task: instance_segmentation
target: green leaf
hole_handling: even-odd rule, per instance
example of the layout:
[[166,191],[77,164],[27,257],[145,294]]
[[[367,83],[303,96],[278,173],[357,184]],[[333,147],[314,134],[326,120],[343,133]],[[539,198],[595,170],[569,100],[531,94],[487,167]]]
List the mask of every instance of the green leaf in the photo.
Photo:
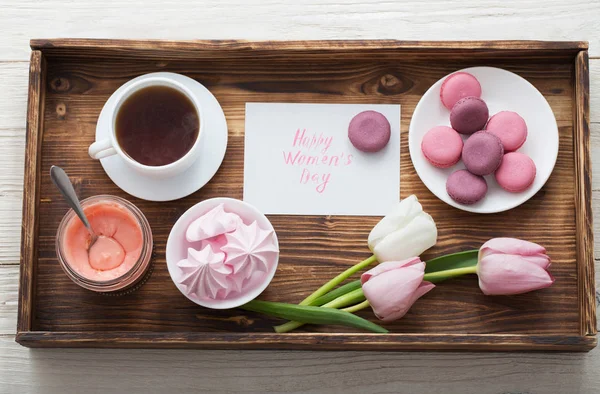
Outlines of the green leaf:
[[[432,259],[426,262],[425,274],[426,274],[426,279],[435,283],[452,277],[459,276],[454,274],[474,273],[474,271],[468,270],[463,270],[463,269],[476,267],[478,262],[478,254],[479,250],[470,250],[447,255],[446,255]],[[450,271],[446,277],[432,278],[436,275],[428,275],[433,279],[428,279],[427,275],[442,271]]]
[[340,325],[358,328],[377,333],[386,333],[389,331],[382,327],[367,320],[347,312],[331,308],[312,306],[303,306],[292,304],[254,300],[241,306],[240,308],[250,311],[262,313],[276,317],[295,321],[309,324]]
[[469,250],[435,258],[428,261],[426,263],[425,273],[437,272],[439,271],[452,270],[458,268],[471,267],[477,264],[479,250]]

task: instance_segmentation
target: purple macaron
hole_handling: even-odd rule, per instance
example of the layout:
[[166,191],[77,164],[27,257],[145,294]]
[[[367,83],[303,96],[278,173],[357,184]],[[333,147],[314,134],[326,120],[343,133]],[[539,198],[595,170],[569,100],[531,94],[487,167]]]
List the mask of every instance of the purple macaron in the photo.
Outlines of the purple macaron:
[[482,176],[475,175],[464,169],[453,172],[447,179],[446,188],[448,195],[456,202],[467,205],[473,204],[481,200],[486,194],[488,189],[486,180]]
[[487,122],[489,117],[489,111],[487,105],[481,98],[470,96],[459,100],[453,107],[450,114],[450,121],[453,129],[462,134],[472,134],[483,129]]
[[468,138],[463,147],[462,154],[462,159],[468,171],[476,175],[488,175],[494,172],[500,165],[504,152],[503,145],[500,139],[495,135],[485,131],[479,131]]
[[353,117],[349,125],[348,132],[348,136],[352,144],[358,149],[364,152],[376,152],[384,148],[389,141],[391,133],[390,123],[384,115],[376,111],[368,110],[360,113]]

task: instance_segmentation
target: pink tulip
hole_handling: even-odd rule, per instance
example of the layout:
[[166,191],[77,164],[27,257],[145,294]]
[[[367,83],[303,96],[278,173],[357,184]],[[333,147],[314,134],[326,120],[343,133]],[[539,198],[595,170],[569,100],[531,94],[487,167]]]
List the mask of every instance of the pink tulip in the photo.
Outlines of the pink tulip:
[[425,267],[425,263],[421,261],[419,257],[414,257],[406,260],[385,262],[362,274],[361,278],[362,288],[365,296],[369,302],[376,316],[383,321],[392,321],[403,317],[408,311],[415,301],[435,287],[432,283],[423,281]]
[[479,286],[485,295],[510,295],[523,293],[548,287],[554,283],[554,279],[548,271],[551,264],[550,258],[546,254],[545,248],[532,242],[511,238],[494,238],[483,244],[479,252],[477,271],[479,278]]

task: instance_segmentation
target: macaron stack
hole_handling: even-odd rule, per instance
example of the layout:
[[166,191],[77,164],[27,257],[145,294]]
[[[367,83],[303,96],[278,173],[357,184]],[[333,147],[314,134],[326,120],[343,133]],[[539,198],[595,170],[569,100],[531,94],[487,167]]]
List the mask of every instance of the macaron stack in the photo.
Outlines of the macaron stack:
[[512,111],[501,111],[490,118],[487,105],[481,98],[482,89],[480,83],[473,75],[463,72],[457,72],[447,77],[441,86],[440,97],[442,103],[450,112],[450,126],[436,126],[426,133],[420,146],[426,159],[434,166],[440,168],[450,168],[462,159],[466,169],[457,170],[449,176],[446,185],[447,192],[452,199],[461,204],[473,204],[484,198],[488,190],[487,182],[484,176],[494,174],[497,182],[503,189],[515,193],[522,192],[528,189],[535,179],[536,167],[532,159],[526,155],[515,151],[523,145],[527,137],[527,125],[521,116]]

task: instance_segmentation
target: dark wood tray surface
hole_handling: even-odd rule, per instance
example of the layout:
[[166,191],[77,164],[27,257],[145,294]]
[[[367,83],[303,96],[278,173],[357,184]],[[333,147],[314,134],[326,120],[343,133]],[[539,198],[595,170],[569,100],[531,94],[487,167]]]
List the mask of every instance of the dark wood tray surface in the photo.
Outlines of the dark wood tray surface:
[[[575,42],[398,42],[394,41],[324,42],[182,42],[87,40],[32,40],[23,228],[18,341],[27,346],[172,347],[351,349],[589,350],[596,344],[589,151],[587,43]],[[168,275],[165,260],[165,243],[171,227],[184,211],[201,200],[219,196],[243,198],[244,103],[265,102],[354,103],[401,104],[401,197],[415,193],[439,226],[439,242],[423,258],[479,247],[487,239],[503,235],[521,238],[545,245],[552,260],[556,283],[548,289],[512,297],[486,297],[479,291],[475,275],[446,282],[418,301],[403,319],[385,325],[393,334],[381,335],[367,334],[343,327],[311,326],[294,334],[273,334],[271,326],[281,321],[241,310],[210,310],[197,306],[180,294]],[[489,215],[470,214],[450,207],[431,194],[418,178],[408,154],[407,133],[413,110],[423,93],[438,79],[457,69],[484,65],[504,68],[525,77],[548,99],[559,125],[560,147],[557,164],[547,184],[528,202],[508,212]],[[184,199],[163,203],[143,201],[127,195],[112,183],[98,162],[88,158],[87,147],[94,141],[96,120],[105,101],[121,84],[144,73],[168,70],[192,77],[212,91],[223,107],[229,126],[229,142],[224,162],[216,175],[204,188]],[[155,238],[156,253],[152,275],[138,291],[122,296],[103,296],[77,287],[62,271],[55,256],[55,232],[67,208],[47,175],[50,165],[61,165],[70,175],[81,198],[99,194],[113,194],[129,199],[147,215]],[[332,216],[269,216],[279,236],[281,252],[279,268],[273,281],[260,299],[295,303],[348,266],[370,255],[366,243],[368,233],[380,218]],[[362,311],[359,315],[375,320],[371,311]]]

